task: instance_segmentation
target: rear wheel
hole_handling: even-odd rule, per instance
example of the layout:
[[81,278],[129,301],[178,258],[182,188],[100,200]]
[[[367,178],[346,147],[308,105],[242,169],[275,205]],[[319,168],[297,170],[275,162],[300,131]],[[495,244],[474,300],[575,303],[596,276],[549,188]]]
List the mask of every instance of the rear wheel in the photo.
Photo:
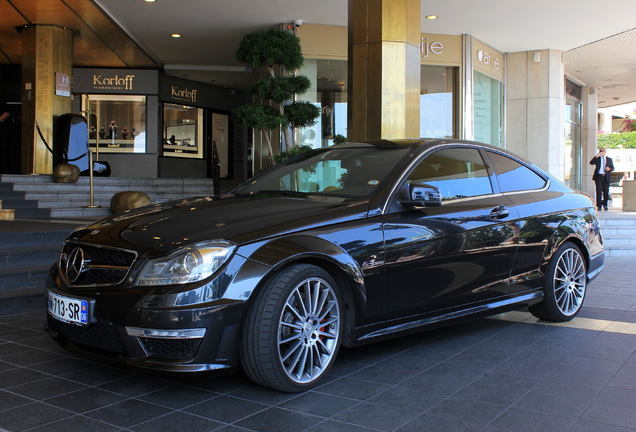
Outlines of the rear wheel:
[[528,308],[534,316],[542,319],[561,322],[570,320],[576,316],[582,307],[586,292],[587,272],[585,260],[579,248],[571,242],[566,242],[558,248],[550,262],[546,271],[546,278],[544,288],[544,298],[542,302]]
[[279,273],[258,295],[246,319],[241,342],[241,362],[246,373],[255,383],[282,391],[291,392],[303,391],[314,387],[323,379],[334,362],[340,345],[342,320],[342,303],[334,280],[324,269],[313,265],[303,264],[291,266]]

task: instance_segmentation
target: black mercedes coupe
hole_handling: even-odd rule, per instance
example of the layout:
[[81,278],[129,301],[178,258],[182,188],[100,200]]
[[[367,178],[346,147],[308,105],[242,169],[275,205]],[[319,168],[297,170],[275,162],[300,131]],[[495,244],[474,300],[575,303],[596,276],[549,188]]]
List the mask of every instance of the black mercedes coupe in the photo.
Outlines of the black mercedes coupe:
[[538,167],[502,149],[472,142],[448,140],[382,140],[345,144],[313,150],[279,164],[221,197],[200,197],[154,205],[116,215],[75,230],[68,236],[46,284],[49,335],[67,348],[136,367],[158,370],[195,372],[233,369],[240,365],[255,383],[287,392],[302,391],[317,386],[334,363],[340,346],[349,347],[440,325],[525,307],[542,320],[569,321],[581,310],[588,283],[602,271],[604,250],[597,213],[589,197],[569,188]]

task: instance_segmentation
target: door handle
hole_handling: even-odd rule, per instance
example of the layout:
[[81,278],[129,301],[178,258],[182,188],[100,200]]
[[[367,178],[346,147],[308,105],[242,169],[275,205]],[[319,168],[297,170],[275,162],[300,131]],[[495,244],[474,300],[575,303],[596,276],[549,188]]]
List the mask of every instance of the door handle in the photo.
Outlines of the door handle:
[[503,219],[509,216],[509,212],[505,205],[501,205],[492,209],[490,213],[490,217],[492,220],[496,220]]

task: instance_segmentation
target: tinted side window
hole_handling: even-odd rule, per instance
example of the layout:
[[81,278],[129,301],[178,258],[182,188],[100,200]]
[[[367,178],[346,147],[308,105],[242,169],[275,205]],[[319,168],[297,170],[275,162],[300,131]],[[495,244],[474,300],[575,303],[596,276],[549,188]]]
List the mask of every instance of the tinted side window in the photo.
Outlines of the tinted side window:
[[408,177],[408,182],[424,183],[437,187],[440,191],[443,200],[448,200],[467,197],[492,194],[492,188],[486,167],[477,149],[463,148],[454,148],[436,152],[426,157],[414,170]]
[[544,187],[546,180],[530,169],[514,160],[497,153],[489,152],[487,153],[495,169],[501,193],[527,190],[540,189]]

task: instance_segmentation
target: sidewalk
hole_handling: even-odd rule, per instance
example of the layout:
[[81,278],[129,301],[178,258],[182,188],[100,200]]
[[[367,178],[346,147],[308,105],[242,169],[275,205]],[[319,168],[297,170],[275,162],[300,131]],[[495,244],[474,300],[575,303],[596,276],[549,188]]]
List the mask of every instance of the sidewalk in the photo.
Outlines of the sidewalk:
[[588,294],[582,314],[565,327],[537,321],[526,312],[517,312],[342,351],[329,379],[321,388],[301,394],[282,394],[253,385],[241,372],[225,377],[210,376],[150,375],[110,366],[63,351],[42,330],[45,311],[0,317],[0,430],[11,431],[212,431],[375,431],[602,432],[636,431],[636,258],[608,257],[604,271],[588,288]]

